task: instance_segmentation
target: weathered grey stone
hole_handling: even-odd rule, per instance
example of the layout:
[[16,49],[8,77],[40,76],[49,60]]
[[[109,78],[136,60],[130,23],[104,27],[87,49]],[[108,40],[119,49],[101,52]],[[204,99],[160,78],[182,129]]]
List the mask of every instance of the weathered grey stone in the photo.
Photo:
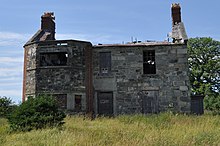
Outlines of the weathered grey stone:
[[143,85],[142,90],[159,90],[159,87],[146,86],[144,86]]
[[170,60],[169,63],[176,63],[178,60],[174,58]]
[[180,108],[180,112],[185,113],[190,113],[189,106],[184,106]]
[[181,86],[178,88],[182,91],[188,91],[188,87],[186,86]]
[[177,52],[177,48],[171,48],[170,53],[172,54],[176,54]]
[[187,58],[178,58],[178,62],[181,63],[187,63],[188,62]]
[[177,54],[187,54],[187,48],[179,48],[181,49],[177,49]]
[[185,85],[185,81],[173,81],[173,86],[184,86]]
[[113,91],[117,89],[116,84],[115,78],[100,78],[102,79],[98,79],[94,80],[94,87],[96,90],[105,91]]
[[125,60],[125,57],[123,56],[112,56],[112,61],[117,60],[117,61],[120,60]]
[[176,97],[178,97],[182,96],[182,92],[179,90],[174,90],[174,96]]
[[189,98],[186,96],[182,96],[181,95],[180,100],[184,102],[189,102]]

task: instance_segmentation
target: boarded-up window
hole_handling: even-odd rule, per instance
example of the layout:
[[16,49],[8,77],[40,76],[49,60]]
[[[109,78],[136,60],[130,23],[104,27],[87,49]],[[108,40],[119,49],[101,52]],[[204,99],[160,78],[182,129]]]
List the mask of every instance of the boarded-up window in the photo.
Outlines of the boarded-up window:
[[157,113],[158,111],[158,91],[145,91],[145,94],[144,94],[142,99],[143,101],[142,113],[145,114],[153,113]]
[[143,73],[146,74],[156,74],[156,70],[155,55],[155,51],[153,50],[145,50],[147,51],[143,51]]
[[56,94],[52,95],[54,96],[58,104],[59,108],[64,109],[68,108],[67,107],[67,94]]
[[75,110],[77,111],[81,111],[82,103],[81,105],[82,96],[80,95],[75,95]]
[[200,95],[194,95],[192,96],[191,97],[191,113],[199,115],[204,114],[204,108],[203,105],[204,107],[203,102],[204,96]]
[[113,92],[98,92],[98,96],[97,94],[98,100],[98,114],[101,115],[108,116],[112,116],[113,114]]
[[52,53],[41,53],[40,56],[40,66],[63,66],[67,65],[67,61],[68,55],[66,52],[54,52]]
[[100,52],[100,74],[105,75],[105,74],[109,74],[111,71],[111,52]]

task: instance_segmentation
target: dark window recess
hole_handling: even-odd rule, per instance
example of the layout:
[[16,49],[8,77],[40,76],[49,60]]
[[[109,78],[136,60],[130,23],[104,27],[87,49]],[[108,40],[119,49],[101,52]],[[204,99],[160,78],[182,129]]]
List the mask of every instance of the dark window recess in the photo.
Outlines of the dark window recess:
[[100,74],[104,75],[105,74],[109,74],[111,71],[111,52],[100,52]]
[[146,50],[148,51],[143,51],[143,73],[146,74],[156,74],[156,70],[155,55],[155,51],[153,50]]
[[67,107],[67,94],[54,94],[53,97],[55,97],[56,100],[59,107],[59,108],[64,109],[68,108]]
[[40,56],[40,66],[63,66],[67,65],[67,61],[68,55],[66,52],[55,52],[53,53],[41,53]]
[[77,111],[81,111],[82,103],[81,105],[82,96],[80,95],[75,95],[75,110]]

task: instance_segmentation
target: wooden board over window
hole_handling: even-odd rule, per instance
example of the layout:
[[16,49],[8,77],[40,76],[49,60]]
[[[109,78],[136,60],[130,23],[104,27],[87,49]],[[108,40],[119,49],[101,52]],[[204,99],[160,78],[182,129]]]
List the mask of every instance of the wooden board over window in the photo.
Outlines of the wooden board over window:
[[111,52],[100,52],[100,74],[102,75],[106,75],[110,73],[111,71]]
[[158,91],[145,91],[145,94],[143,95],[142,102],[143,103],[142,106],[142,113],[145,114],[158,113]]
[[67,109],[67,94],[55,94],[52,96],[54,96],[58,104],[59,108],[66,109]]
[[77,111],[81,111],[82,105],[81,101],[82,103],[82,95],[75,95],[75,110]]
[[112,116],[113,114],[113,92],[99,92],[98,95],[98,114],[101,115],[108,116]]

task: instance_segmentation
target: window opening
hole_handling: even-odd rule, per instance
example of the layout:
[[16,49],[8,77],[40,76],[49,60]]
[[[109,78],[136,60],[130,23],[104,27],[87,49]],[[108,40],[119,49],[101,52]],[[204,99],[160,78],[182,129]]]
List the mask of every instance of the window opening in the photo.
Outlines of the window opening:
[[145,50],[147,51],[143,51],[143,73],[146,74],[156,74],[156,70],[155,57],[155,51],[153,50]]
[[55,52],[53,53],[41,53],[40,56],[40,66],[63,66],[67,65],[67,63],[68,53],[64,52]]
[[109,74],[111,71],[111,52],[100,52],[100,73],[104,75],[105,74]]
[[82,100],[82,96],[80,95],[75,95],[75,109],[76,111],[80,111],[82,106],[81,102]]

